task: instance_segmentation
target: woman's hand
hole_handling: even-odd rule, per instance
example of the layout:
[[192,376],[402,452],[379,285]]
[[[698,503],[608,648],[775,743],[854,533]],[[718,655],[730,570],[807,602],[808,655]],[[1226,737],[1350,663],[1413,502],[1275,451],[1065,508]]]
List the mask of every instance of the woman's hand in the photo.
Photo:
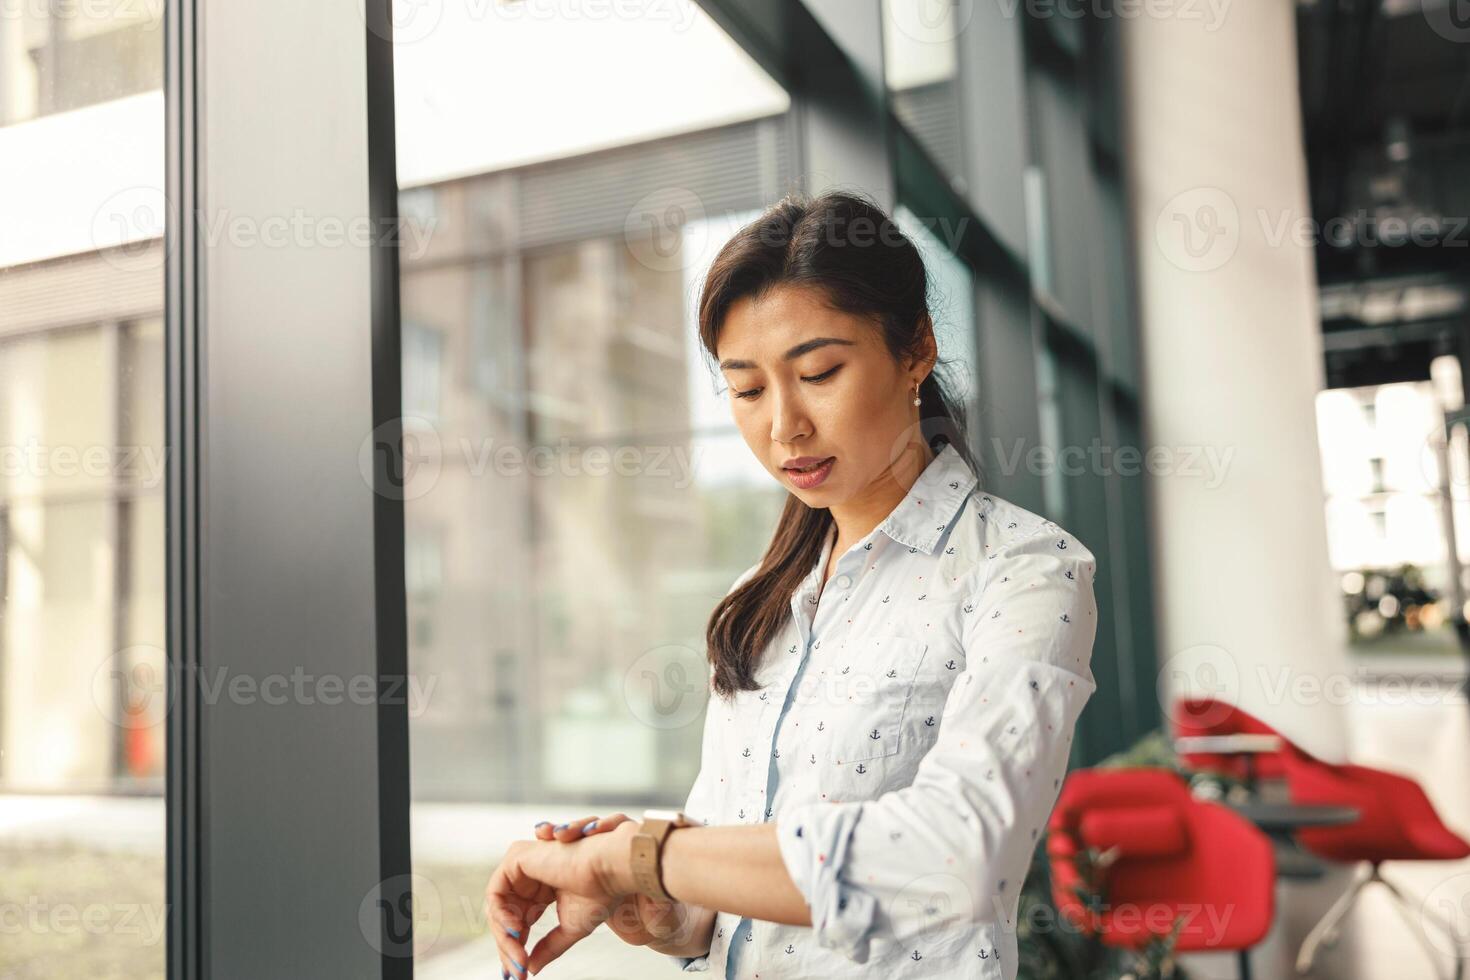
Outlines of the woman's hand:
[[[635,895],[630,858],[631,840],[638,826],[625,818],[610,829],[565,843],[555,839],[513,841],[486,888],[487,911],[506,975],[520,979],[543,968],[610,918],[629,896]],[[537,944],[528,957],[525,944],[530,927],[552,903],[556,905],[558,922]]]
[[[677,938],[680,929],[688,920],[688,909],[680,903],[660,902],[639,892],[624,896],[612,910],[606,921],[609,928],[629,945],[641,946]],[[595,834],[610,832],[622,824],[632,822],[634,818],[620,812],[603,817],[587,817],[561,824],[544,821],[536,825],[534,832],[539,840],[571,843]]]

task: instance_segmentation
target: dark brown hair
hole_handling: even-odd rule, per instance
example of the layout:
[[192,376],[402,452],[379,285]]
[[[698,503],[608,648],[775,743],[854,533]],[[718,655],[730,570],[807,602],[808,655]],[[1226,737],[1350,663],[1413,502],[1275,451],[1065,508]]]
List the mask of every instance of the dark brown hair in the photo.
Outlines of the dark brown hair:
[[[732,305],[744,298],[758,299],[777,286],[819,289],[830,308],[872,321],[896,361],[919,352],[932,328],[928,298],[930,281],[919,251],[882,209],[864,195],[831,190],[818,196],[788,194],[739,231],[719,250],[705,279],[698,307],[700,341],[714,359],[720,330]],[[723,697],[758,687],[753,678],[761,654],[787,622],[791,594],[818,561],[832,518],[827,508],[811,508],[789,491],[778,524],[756,572],[717,604],[705,630],[714,691]],[[951,443],[972,468],[977,468],[965,436],[963,411],[936,366],[920,385],[920,428],[933,451]]]

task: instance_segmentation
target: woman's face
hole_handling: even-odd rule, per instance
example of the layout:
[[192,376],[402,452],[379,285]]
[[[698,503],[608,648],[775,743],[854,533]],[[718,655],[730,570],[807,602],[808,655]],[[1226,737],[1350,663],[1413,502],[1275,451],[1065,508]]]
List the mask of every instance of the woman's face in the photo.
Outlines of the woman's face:
[[[913,404],[914,386],[926,377],[933,363],[932,353],[924,362],[905,365],[891,357],[875,324],[825,306],[818,291],[801,287],[776,287],[758,301],[746,297],[731,306],[720,333],[716,355],[728,385],[732,414],[749,448],[774,477],[812,508],[823,508],[848,502],[885,478],[911,439],[918,439],[918,410]],[[787,464],[823,461],[814,471],[802,475]]]

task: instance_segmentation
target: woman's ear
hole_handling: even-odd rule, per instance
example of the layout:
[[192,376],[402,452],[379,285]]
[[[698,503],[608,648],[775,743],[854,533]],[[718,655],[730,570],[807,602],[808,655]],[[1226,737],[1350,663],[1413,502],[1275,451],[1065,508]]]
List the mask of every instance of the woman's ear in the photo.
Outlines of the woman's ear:
[[925,380],[933,370],[937,360],[937,343],[930,314],[926,311],[922,316],[916,331],[915,353],[910,357],[908,370],[923,370]]

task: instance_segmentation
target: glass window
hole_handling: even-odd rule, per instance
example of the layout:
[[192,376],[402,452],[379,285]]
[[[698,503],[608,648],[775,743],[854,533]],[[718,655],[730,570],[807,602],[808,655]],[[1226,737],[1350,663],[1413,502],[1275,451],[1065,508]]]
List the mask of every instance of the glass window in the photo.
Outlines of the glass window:
[[964,192],[961,117],[957,80],[957,38],[973,11],[969,4],[957,4],[948,0],[883,0],[884,73],[893,114],[910,131],[957,190]]
[[[1093,289],[1097,278],[1092,265],[1096,258],[1089,246],[1098,241],[1093,178],[1082,97],[1069,77],[1062,77],[1045,67],[1033,66],[1029,76],[1037,165],[1044,178],[1045,209],[1041,219],[1046,242],[1031,252],[1033,262],[1045,263],[1046,273],[1037,282],[1062,309],[1068,324],[1090,335],[1094,329]],[[1106,271],[1116,275],[1116,265]]]
[[7,3],[0,25],[0,126],[112,101],[126,96],[161,91],[163,82],[163,58],[160,44],[163,0],[134,0],[117,3],[48,2]]
[[977,333],[973,274],[967,264],[950,250],[964,229],[960,219],[948,217],[921,218],[901,204],[895,210],[895,221],[921,252],[930,281],[929,300],[940,357],[949,363],[942,369],[949,384],[966,411],[972,440],[979,438],[974,423],[977,417]]
[[[1349,640],[1356,652],[1418,654],[1459,650],[1453,617],[1466,587],[1464,556],[1470,553],[1470,501],[1465,493],[1467,456],[1464,427],[1444,424],[1461,406],[1457,369],[1440,385],[1427,380],[1321,391],[1316,400],[1317,430],[1323,477],[1329,560],[1340,577]],[[1440,359],[1439,368],[1454,368],[1453,356]]]
[[165,971],[165,673],[163,379],[163,36],[159,10],[147,3],[106,5],[19,4],[0,18],[0,153],[11,179],[0,185],[0,210],[8,225],[0,243],[0,502],[0,869],[0,909],[6,910],[0,976],[163,978]]
[[[698,342],[693,310],[704,269],[730,234],[790,187],[793,176],[786,94],[691,2],[588,6],[551,19],[538,4],[406,6],[396,16],[395,61],[400,212],[416,230],[400,253],[404,415],[417,467],[405,490],[410,665],[427,697],[411,719],[414,854],[420,897],[445,911],[438,928],[418,930],[420,962],[495,961],[480,909],[485,882],[508,841],[531,835],[536,820],[652,805],[681,805],[697,771],[705,694],[704,627],[713,605],[759,553],[785,496],[743,446],[718,379]],[[603,932],[580,944],[567,958],[596,964],[598,975],[642,975],[663,965]]]

